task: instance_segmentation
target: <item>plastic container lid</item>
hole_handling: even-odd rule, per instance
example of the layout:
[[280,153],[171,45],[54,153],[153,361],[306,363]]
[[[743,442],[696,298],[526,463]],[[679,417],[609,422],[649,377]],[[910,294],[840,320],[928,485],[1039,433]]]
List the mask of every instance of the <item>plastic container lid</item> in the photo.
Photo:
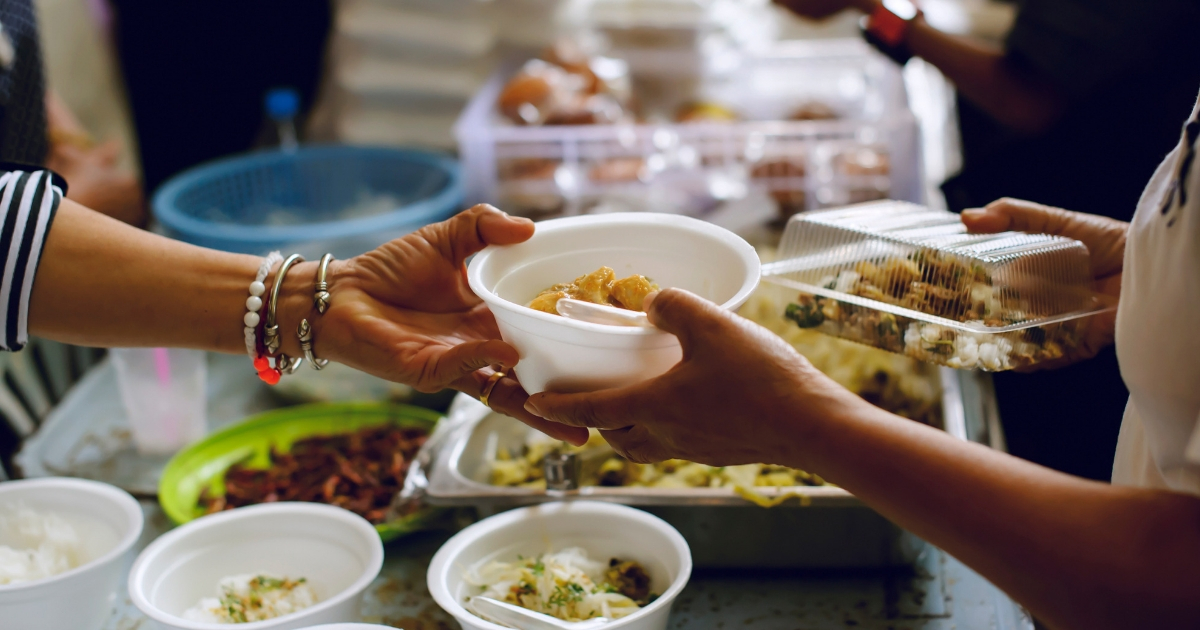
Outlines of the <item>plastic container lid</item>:
[[780,246],[778,261],[764,267],[763,279],[777,286],[798,291],[787,307],[786,316],[797,325],[951,367],[1000,371],[1060,358],[1081,341],[1086,318],[1114,307],[1093,291],[1089,252],[1082,242],[1056,236],[1020,233],[970,234],[957,214],[902,202],[884,201],[795,216],[789,222]]

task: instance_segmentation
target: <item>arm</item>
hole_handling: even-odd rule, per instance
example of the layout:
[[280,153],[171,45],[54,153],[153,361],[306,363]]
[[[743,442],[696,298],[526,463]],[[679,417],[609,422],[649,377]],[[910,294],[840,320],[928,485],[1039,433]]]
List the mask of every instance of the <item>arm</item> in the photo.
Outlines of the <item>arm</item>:
[[[466,257],[488,245],[522,242],[534,233],[531,221],[511,218],[489,206],[477,206],[445,222],[435,224],[351,260],[334,262],[329,269],[331,304],[325,315],[318,314],[313,305],[317,261],[296,264],[285,277],[277,310],[283,353],[303,357],[295,331],[301,319],[308,318],[313,330],[315,354],[424,391],[453,388],[478,397],[494,366],[505,370],[518,362],[516,350],[502,341],[488,309],[470,291],[461,270]],[[64,342],[96,346],[155,346],[184,347],[227,353],[245,353],[243,325],[249,286],[262,259],[196,247],[127,226],[68,200],[62,200],[47,236],[28,303],[28,332]],[[491,405],[557,437],[578,441],[580,431],[540,420],[521,409],[526,396],[516,381],[508,377],[496,384]],[[246,378],[255,378],[248,357]],[[268,292],[275,275],[268,275]]]
[[121,145],[114,140],[97,145],[70,109],[52,89],[45,94],[49,146],[46,165],[71,183],[68,193],[71,199],[85,206],[129,224],[139,226],[146,222],[146,209],[141,184],[134,175],[121,169],[118,164],[122,153]]
[[[1018,66],[1001,49],[942,32],[932,27],[921,16],[911,23],[907,38],[910,50],[935,66],[953,83],[961,94],[1005,126],[1023,133],[1036,134],[1048,129],[1065,110],[1066,99],[1048,81],[1029,70]],[[800,15],[822,18],[846,8],[855,8],[868,15],[880,5],[880,0],[774,0]]]
[[983,447],[877,409],[821,374],[787,344],[764,329],[681,290],[666,290],[649,302],[648,313],[654,324],[680,337],[686,359],[660,378],[624,389],[584,394],[535,394],[526,407],[539,416],[577,426],[596,426],[619,453],[639,463],[678,457],[714,466],[766,462],[809,470],[845,488],[885,516],[966,562],[1055,628],[1075,628],[1186,627],[1200,617],[1200,498],[1163,491],[1117,487],[1076,479]]

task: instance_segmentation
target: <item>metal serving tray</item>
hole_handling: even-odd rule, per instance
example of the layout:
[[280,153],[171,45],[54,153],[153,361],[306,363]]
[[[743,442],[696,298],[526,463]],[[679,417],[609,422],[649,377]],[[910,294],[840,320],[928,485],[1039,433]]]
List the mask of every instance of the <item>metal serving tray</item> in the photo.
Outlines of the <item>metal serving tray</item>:
[[[662,517],[676,527],[691,544],[697,566],[724,567],[774,567],[847,568],[907,565],[915,561],[926,545],[881,517],[845,490],[834,487],[755,488],[766,497],[800,493],[804,499],[791,499],[776,508],[764,509],[746,501],[729,488],[684,489],[588,487],[566,492],[494,486],[487,482],[489,471],[484,455],[496,446],[519,449],[531,429],[514,419],[493,412],[472,399],[460,395],[427,444],[409,474],[406,492],[436,505],[474,506],[485,512],[548,501],[581,498],[636,505]],[[940,368],[943,429],[961,439],[1001,446],[988,375]]]

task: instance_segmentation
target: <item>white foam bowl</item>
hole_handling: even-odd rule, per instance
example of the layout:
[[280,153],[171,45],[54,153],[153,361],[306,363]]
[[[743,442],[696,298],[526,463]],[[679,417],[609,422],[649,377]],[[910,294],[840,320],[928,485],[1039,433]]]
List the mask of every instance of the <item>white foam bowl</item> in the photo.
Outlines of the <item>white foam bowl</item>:
[[[0,482],[0,507],[21,504],[41,512],[53,513],[71,522],[79,532],[90,559],[84,564],[70,571],[45,579],[0,586],[0,627],[27,630],[92,630],[100,627],[110,615],[121,580],[121,572],[143,529],[144,517],[138,502],[126,492],[110,485],[94,481],[60,478]],[[8,544],[1,534],[0,544]]]
[[321,504],[284,502],[250,506],[206,516],[181,526],[157,539],[137,557],[129,577],[128,590],[135,605],[162,628],[176,630],[226,630],[232,626],[186,620],[181,615],[205,597],[216,597],[219,579],[234,575],[263,572],[294,578],[305,577],[319,599],[312,607],[270,620],[235,625],[242,630],[293,630],[323,624],[360,621],[361,595],[382,569],[383,546],[373,526],[364,518],[341,508]]
[[374,624],[352,623],[329,624],[304,628],[303,630],[397,630],[393,627]]
[[467,630],[505,630],[505,627],[484,620],[467,611],[462,603],[479,592],[478,588],[465,582],[463,577],[470,567],[494,560],[511,561],[573,546],[583,547],[593,559],[618,558],[640,562],[650,575],[652,592],[661,593],[660,597],[634,614],[608,623],[604,628],[630,630],[665,630],[673,602],[686,585],[692,569],[690,549],[678,531],[661,519],[643,511],[621,505],[591,501],[571,501],[550,503],[508,511],[485,519],[461,531],[444,544],[434,556],[427,574],[427,585],[436,602]]
[[761,263],[753,247],[730,231],[696,219],[678,215],[651,213],[621,213],[563,218],[538,223],[533,237],[522,244],[489,247],[475,256],[468,268],[469,285],[495,315],[503,339],[519,350],[520,362],[514,371],[529,394],[544,391],[590,391],[633,384],[664,373],[682,358],[678,339],[657,329],[613,326],[572,320],[525,307],[542,290],[609,265],[619,278],[634,274],[646,275],[662,287],[686,289],[731,310],[741,307],[760,280]]

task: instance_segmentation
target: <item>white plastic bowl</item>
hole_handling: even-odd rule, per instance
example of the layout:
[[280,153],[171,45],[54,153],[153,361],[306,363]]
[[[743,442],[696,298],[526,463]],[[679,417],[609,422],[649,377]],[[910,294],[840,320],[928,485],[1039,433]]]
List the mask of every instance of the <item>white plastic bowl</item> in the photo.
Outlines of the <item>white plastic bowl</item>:
[[132,548],[142,533],[144,517],[138,502],[126,492],[104,483],[75,479],[48,478],[0,483],[0,506],[18,502],[36,510],[56,514],[75,524],[89,549],[91,561],[72,570],[47,579],[0,586],[0,627],[27,630],[92,630],[100,627],[110,615],[124,566]]
[[655,601],[633,614],[606,624],[605,628],[629,630],[665,630],[673,602],[686,585],[692,569],[690,549],[678,531],[664,521],[643,511],[620,505],[590,501],[570,501],[544,504],[505,512],[485,519],[461,531],[444,544],[434,556],[427,574],[427,585],[436,602],[467,630],[506,630],[502,626],[483,620],[464,609],[463,602],[479,590],[464,582],[463,576],[469,568],[479,563],[493,560],[514,561],[521,555],[528,557],[573,546],[585,548],[591,558],[602,559],[616,557],[641,563],[651,576],[653,592],[663,593]]
[[731,310],[741,307],[760,280],[761,263],[753,247],[730,231],[696,219],[678,215],[651,213],[619,213],[564,218],[540,222],[532,239],[517,245],[487,248],[475,256],[468,268],[469,285],[495,315],[502,337],[519,351],[521,361],[514,371],[529,394],[544,391],[590,391],[633,384],[665,373],[682,358],[678,339],[657,329],[611,326],[578,321],[536,311],[525,306],[544,289],[609,265],[619,278],[634,274],[646,275],[662,287],[686,289]]
[[301,630],[397,630],[393,627],[373,624],[353,623],[340,623],[336,624],[331,624],[308,627]]
[[214,597],[220,578],[262,571],[292,578],[305,577],[319,599],[312,607],[273,619],[236,625],[241,630],[292,630],[322,624],[360,621],[361,595],[382,569],[383,547],[377,532],[367,520],[347,510],[322,504],[285,502],[251,506],[203,517],[167,533],[148,546],[136,560],[129,576],[128,589],[135,606],[163,628],[175,630],[226,630],[231,626],[186,620],[180,615],[206,597]]

